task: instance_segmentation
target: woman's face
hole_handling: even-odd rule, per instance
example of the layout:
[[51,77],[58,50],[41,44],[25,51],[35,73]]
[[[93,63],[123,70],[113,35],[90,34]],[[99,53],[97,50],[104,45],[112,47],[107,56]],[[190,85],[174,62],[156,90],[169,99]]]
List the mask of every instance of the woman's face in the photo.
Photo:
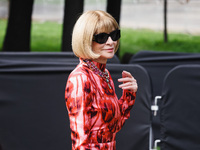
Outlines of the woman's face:
[[114,55],[115,53],[115,49],[117,45],[117,42],[119,41],[113,41],[111,37],[109,36],[106,42],[102,44],[100,44],[94,41],[92,43],[92,48],[93,52],[94,52],[100,55],[101,56],[97,59],[95,59],[95,61],[100,63],[105,64],[107,61],[107,59],[111,59]]

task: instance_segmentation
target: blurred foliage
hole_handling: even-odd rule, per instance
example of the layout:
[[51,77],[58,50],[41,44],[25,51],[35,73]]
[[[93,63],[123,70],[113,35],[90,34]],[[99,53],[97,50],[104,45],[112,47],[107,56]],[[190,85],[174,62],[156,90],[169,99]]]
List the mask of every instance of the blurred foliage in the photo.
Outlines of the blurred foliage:
[[6,25],[7,21],[3,19],[0,19],[0,52],[2,50],[3,42],[6,31]]
[[62,25],[55,22],[42,22],[44,23],[37,22],[33,22],[32,26],[31,35],[31,50],[34,51],[40,51],[57,52],[61,51],[61,47],[62,29]]
[[163,32],[143,29],[138,30],[132,29],[127,29],[122,28],[122,33],[120,52],[120,56],[122,56],[126,53],[131,53],[133,54],[139,52],[137,51],[145,50],[162,51],[179,52],[198,53],[200,52],[200,35],[195,35],[180,33],[169,33],[168,36],[169,40],[168,43],[164,43],[163,40]]

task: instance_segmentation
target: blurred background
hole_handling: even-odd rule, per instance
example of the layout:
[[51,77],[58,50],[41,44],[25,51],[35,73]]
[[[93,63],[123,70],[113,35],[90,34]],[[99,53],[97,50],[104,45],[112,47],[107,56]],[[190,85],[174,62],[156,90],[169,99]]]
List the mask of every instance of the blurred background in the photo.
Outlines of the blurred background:
[[[146,28],[147,29],[159,30],[163,30],[163,0],[122,0],[121,13],[121,19],[120,23],[121,27],[128,27],[136,29]],[[200,0],[189,0],[191,1],[183,0],[168,0],[168,31],[179,32],[194,34],[200,34],[200,14]],[[63,19],[64,0],[35,0],[34,4],[33,15],[33,20],[42,22],[47,21],[55,21],[61,24]],[[85,0],[84,11],[98,9],[106,11],[106,0]],[[8,18],[8,0],[0,0],[0,18]]]
[[[123,56],[128,53],[133,54],[143,50],[169,51],[182,52],[200,52],[200,47],[197,45],[200,44],[200,0],[167,0],[167,20],[167,43],[164,38],[164,4],[165,0],[122,0],[121,3],[120,22],[119,22],[122,31],[122,35],[119,56],[122,60]],[[62,37],[64,10],[64,0],[35,0],[34,2],[32,15],[31,36],[31,51],[62,51],[61,45]],[[0,50],[2,50],[7,24],[7,19],[9,15],[9,0],[0,0]],[[107,0],[85,0],[83,11],[98,9],[106,11]],[[49,41],[47,42],[40,42],[42,41]]]
[[[5,61],[4,63],[9,65],[3,65],[2,70],[6,66],[9,74],[16,75],[9,71],[10,67],[9,60],[12,62],[14,70],[19,67],[15,60],[24,59],[24,63],[20,64],[22,68],[27,67],[27,60],[33,57],[33,67],[29,66],[31,71],[34,67],[35,63],[44,63],[37,60],[40,59],[44,61],[53,61],[63,60],[64,66],[74,63],[74,59],[66,59],[65,53],[58,52],[72,51],[71,46],[71,35],[73,26],[76,20],[81,13],[88,10],[103,10],[116,15],[121,29],[120,47],[116,55],[117,55],[121,63],[126,64],[138,64],[143,66],[149,74],[152,85],[143,84],[152,88],[152,92],[148,96],[147,101],[151,103],[154,97],[161,94],[162,86],[165,76],[173,67],[184,64],[199,64],[200,52],[200,0],[83,0],[0,0],[0,54]],[[152,119],[153,130],[155,139],[160,138],[160,123],[159,114]],[[191,91],[196,91],[196,84],[199,79],[198,73],[198,77],[194,79],[195,87],[189,86]],[[199,146],[198,138],[196,130],[195,138]],[[42,55],[40,52],[57,52],[55,53],[46,53]],[[145,104],[144,108],[150,110],[150,107]],[[199,100],[198,94],[191,96],[197,96],[196,100]],[[27,52],[23,55],[17,52]],[[39,64],[39,70],[44,66]],[[37,55],[28,52],[37,52]],[[187,97],[184,97],[186,102],[188,101]],[[184,145],[184,142],[180,141],[181,145]],[[192,145],[197,146],[191,141]],[[10,55],[10,52],[16,52]],[[71,71],[70,67],[67,71]],[[145,114],[148,120],[148,115]],[[183,113],[185,111],[183,106]],[[189,130],[193,128],[186,128]],[[194,73],[197,74],[195,69]],[[4,52],[7,52],[4,56]],[[139,75],[138,77],[144,77]],[[186,73],[191,72],[185,71]],[[0,149],[1,150],[1,142]]]

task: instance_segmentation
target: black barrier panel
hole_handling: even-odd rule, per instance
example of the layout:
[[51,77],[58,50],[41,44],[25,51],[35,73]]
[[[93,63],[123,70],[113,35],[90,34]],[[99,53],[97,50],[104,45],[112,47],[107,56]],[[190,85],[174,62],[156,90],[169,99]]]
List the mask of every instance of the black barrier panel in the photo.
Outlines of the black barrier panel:
[[[68,116],[67,111],[65,106],[64,95],[65,86],[69,73],[76,67],[77,63],[62,61],[63,57],[59,55],[58,57],[47,54],[39,57],[31,56],[31,54],[22,58],[12,56],[12,58],[1,53],[0,66],[0,144],[3,150],[47,150],[45,149],[52,150],[71,150],[71,142]],[[151,93],[149,87],[149,79],[144,69],[138,65],[107,64],[107,67],[111,73],[113,79],[115,83],[116,91],[118,96],[121,95],[121,91],[117,86],[120,84],[116,81],[121,75],[121,71],[124,69],[131,72],[137,80],[139,85],[139,89],[137,94],[136,103],[132,110],[130,118],[125,125],[117,138],[118,143],[117,144],[118,149],[139,149],[148,148],[149,140],[150,116],[150,101]],[[131,144],[127,144],[130,139],[130,138],[134,138]],[[125,143],[127,146],[123,147]]]
[[[161,95],[161,90],[163,85],[163,81],[166,74],[173,68],[178,65],[189,64],[200,64],[200,53],[184,53],[166,52],[146,51],[140,51],[140,52],[134,55],[131,59],[129,63],[132,64],[138,64],[144,67],[147,71],[149,73],[150,79],[152,83],[152,93],[153,97],[158,96],[156,95]],[[160,122],[159,118],[160,114],[160,111],[157,111],[157,116],[153,118],[153,126],[152,124],[155,139],[160,138],[160,132],[159,134],[160,128]],[[160,105],[159,101],[157,105]]]
[[52,63],[48,61],[40,62],[36,59],[31,62],[22,62],[16,61],[15,61],[14,57],[12,61],[1,61],[0,66],[0,143],[2,147],[2,150],[50,150],[71,150],[71,141],[69,123],[67,111],[65,105],[64,95],[67,78],[69,74],[76,65],[76,64],[68,66],[67,64],[59,63],[55,64],[55,60],[52,59]]
[[45,63],[43,62],[60,63],[74,63],[78,64],[79,62],[78,58],[71,52],[16,52],[1,52],[0,55],[0,62],[3,61],[13,61],[21,63],[30,62],[28,63],[35,62],[40,62]]
[[200,53],[183,53],[167,52],[147,51],[140,51],[132,57],[129,63],[132,64],[138,64],[142,66],[146,69],[150,76],[150,78],[152,82],[153,90],[152,88],[153,96],[154,97],[161,94],[161,91],[163,84],[162,85],[165,76],[171,69],[178,65],[189,64],[200,64]]
[[161,103],[161,132],[161,150],[199,150],[200,148],[200,117],[199,118],[200,110],[199,108],[200,104],[200,96],[199,92],[200,86],[200,65],[180,65],[171,70],[166,76],[163,89]]
[[145,69],[139,65],[128,64],[126,65],[119,65],[109,64],[108,63],[107,68],[110,72],[113,79],[118,97],[121,97],[122,93],[122,90],[117,86],[122,83],[117,82],[117,79],[122,77],[122,71],[124,70],[128,71],[136,78],[138,85],[138,90],[134,107],[132,108],[130,118],[126,120],[125,124],[122,129],[122,130],[117,133],[116,144],[117,142],[117,150],[145,150],[149,149],[149,141],[151,121],[151,109],[150,111],[151,103],[151,89],[149,77]]

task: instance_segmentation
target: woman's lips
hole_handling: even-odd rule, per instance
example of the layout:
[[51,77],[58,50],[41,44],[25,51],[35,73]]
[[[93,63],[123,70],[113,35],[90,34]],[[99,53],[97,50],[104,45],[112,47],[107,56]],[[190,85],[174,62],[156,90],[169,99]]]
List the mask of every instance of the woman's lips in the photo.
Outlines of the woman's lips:
[[113,49],[115,48],[107,48],[109,49],[105,49],[110,52],[115,50]]

